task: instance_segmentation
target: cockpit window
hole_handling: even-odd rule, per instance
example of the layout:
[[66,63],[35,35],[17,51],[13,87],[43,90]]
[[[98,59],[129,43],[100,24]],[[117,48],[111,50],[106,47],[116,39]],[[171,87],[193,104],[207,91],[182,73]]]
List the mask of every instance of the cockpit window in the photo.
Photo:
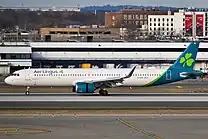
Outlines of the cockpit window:
[[19,74],[15,73],[13,73],[12,76],[19,76]]

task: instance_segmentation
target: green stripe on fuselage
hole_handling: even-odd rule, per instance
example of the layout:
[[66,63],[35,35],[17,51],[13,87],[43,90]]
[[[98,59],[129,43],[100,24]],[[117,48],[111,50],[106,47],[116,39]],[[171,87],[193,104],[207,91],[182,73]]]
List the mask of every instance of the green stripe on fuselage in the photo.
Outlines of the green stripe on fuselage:
[[163,73],[152,81],[142,86],[143,87],[154,86],[155,82],[156,84],[158,80],[159,80],[166,74],[167,70],[166,69]]

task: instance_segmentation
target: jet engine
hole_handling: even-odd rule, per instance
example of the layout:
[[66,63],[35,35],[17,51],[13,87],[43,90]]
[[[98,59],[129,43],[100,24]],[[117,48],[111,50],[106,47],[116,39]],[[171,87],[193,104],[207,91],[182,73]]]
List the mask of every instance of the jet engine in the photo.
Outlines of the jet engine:
[[73,92],[82,93],[94,93],[95,88],[93,83],[79,82],[78,81],[75,85],[74,87],[73,85]]

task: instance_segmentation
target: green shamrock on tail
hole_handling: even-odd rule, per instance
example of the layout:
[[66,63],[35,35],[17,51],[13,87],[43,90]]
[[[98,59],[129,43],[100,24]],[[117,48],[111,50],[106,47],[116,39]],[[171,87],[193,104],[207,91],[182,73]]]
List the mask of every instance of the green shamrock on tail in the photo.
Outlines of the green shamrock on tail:
[[183,66],[184,68],[186,64],[188,67],[192,66],[192,65],[194,61],[194,59],[190,57],[193,55],[190,53],[186,53],[185,56],[185,58],[183,57],[180,58],[180,63],[182,64],[183,62]]

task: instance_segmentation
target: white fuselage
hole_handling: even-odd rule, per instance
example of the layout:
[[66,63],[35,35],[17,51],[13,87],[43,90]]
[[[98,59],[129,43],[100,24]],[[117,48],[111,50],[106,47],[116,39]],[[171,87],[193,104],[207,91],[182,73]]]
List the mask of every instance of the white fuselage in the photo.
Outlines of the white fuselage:
[[[124,76],[128,75],[131,70],[132,69],[123,69],[125,68],[117,69],[83,69],[80,68],[76,69],[28,69],[20,70],[15,72],[10,76],[5,79],[6,84],[21,86],[73,86],[76,82],[83,81],[95,80],[99,79],[104,80],[108,78],[124,77]],[[152,81],[162,74],[165,70],[166,69],[135,69],[134,73],[133,74],[130,78],[125,79],[122,85],[123,86],[142,86]]]

